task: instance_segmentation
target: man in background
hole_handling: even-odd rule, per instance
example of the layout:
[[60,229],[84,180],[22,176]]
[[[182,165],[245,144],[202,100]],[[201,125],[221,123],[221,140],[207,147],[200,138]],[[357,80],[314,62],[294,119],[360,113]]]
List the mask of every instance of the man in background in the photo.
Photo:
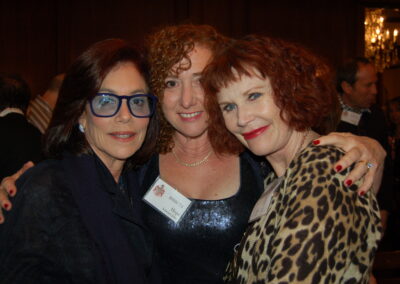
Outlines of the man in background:
[[3,136],[0,140],[0,179],[16,172],[22,165],[28,161],[38,162],[41,158],[41,134],[38,129],[29,123],[24,115],[27,109],[30,99],[30,89],[26,82],[18,75],[14,75],[0,74],[0,132]]
[[377,73],[375,67],[368,59],[359,57],[349,61],[337,69],[336,78],[336,86],[339,93],[339,99],[341,106],[341,112],[340,121],[337,127],[337,132],[350,132],[357,135],[367,136],[375,139],[380,142],[388,154],[385,161],[382,183],[377,196],[384,230],[386,230],[389,212],[393,210],[392,185],[393,176],[392,175],[392,162],[389,153],[391,152],[388,140],[389,133],[384,113],[376,103],[377,93]]
[[38,96],[30,102],[27,112],[28,121],[38,128],[42,135],[46,130],[49,124],[58,96],[59,91],[63,81],[65,74],[59,74],[52,79],[50,83],[48,88],[44,94]]

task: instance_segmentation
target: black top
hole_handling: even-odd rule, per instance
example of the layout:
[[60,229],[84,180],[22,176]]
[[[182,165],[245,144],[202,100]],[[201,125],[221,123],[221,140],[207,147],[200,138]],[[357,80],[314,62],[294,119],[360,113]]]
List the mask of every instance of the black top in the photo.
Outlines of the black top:
[[[234,252],[234,246],[239,243],[243,234],[246,229],[251,211],[263,190],[261,172],[256,163],[246,154],[242,154],[240,160],[241,185],[236,194],[229,198],[218,200],[202,200],[192,199],[193,203],[177,225],[147,204],[144,208],[144,215],[145,221],[152,232],[160,255],[160,261],[164,283],[185,284],[205,283],[209,284],[222,283],[222,277],[226,267]],[[149,163],[144,167],[144,174],[142,174],[144,193],[148,189],[159,175],[159,156],[153,156]]]
[[[136,194],[131,191],[132,203],[113,179],[110,173],[96,157],[84,155],[80,157],[68,156],[62,160],[49,160],[41,163],[28,171],[17,181],[18,193],[13,201],[13,210],[6,213],[5,222],[0,228],[0,283],[148,283],[159,283],[156,269],[153,265],[153,250],[151,238],[142,224],[139,207],[141,203]],[[131,172],[123,175],[125,189],[134,189],[135,176]]]
[[27,122],[26,118],[21,114],[15,113],[11,113],[3,117],[0,117],[0,131],[1,135],[0,144],[0,180],[7,176],[11,175],[21,168],[24,163],[28,161],[38,162],[41,158],[41,133],[34,126]]
[[394,206],[393,201],[393,190],[392,161],[390,157],[390,147],[388,141],[389,134],[388,129],[383,111],[376,105],[371,107],[371,113],[363,112],[359,123],[357,126],[340,120],[340,122],[336,130],[339,132],[350,132],[357,135],[366,136],[375,139],[380,143],[387,153],[381,187],[378,193],[377,197],[380,208],[388,211],[392,211]]

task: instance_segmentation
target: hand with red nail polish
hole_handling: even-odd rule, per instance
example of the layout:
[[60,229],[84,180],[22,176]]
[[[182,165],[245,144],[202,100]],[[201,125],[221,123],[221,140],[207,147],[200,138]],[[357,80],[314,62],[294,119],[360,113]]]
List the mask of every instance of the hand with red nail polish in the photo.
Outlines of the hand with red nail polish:
[[351,181],[353,180],[347,180],[346,179],[345,184],[347,187],[351,186],[353,182]]
[[337,165],[335,169],[337,171],[335,172],[340,172],[342,170],[342,166],[341,165]]
[[31,162],[26,162],[21,169],[14,174],[10,176],[6,177],[1,180],[0,187],[0,217],[2,217],[4,222],[4,217],[2,214],[2,209],[9,211],[12,209],[12,204],[9,197],[13,197],[17,193],[17,189],[15,184],[17,179],[28,169],[34,166],[35,165]]
[[[333,132],[328,135],[317,138],[319,144],[313,143],[319,147],[327,145],[332,145],[341,149],[346,153],[336,163],[332,164],[333,169],[337,172],[343,173],[348,168],[352,170],[346,172],[345,180],[352,180],[352,184],[358,183],[357,184],[359,188],[358,191],[363,191],[367,192],[373,188],[375,195],[379,189],[382,176],[383,166],[386,154],[385,151],[378,141],[364,136],[357,136],[350,133]],[[368,163],[374,165],[373,167],[367,167]],[[342,167],[339,171],[338,169],[338,164]]]

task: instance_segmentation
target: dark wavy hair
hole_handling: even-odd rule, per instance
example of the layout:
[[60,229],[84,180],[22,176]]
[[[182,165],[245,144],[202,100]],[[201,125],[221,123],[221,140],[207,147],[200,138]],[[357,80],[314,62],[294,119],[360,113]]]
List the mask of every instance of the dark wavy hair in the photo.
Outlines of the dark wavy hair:
[[[208,25],[197,25],[185,24],[183,25],[168,26],[161,29],[148,37],[147,41],[148,51],[148,57],[150,68],[151,79],[150,84],[153,91],[161,103],[158,106],[160,121],[160,134],[157,143],[157,150],[161,153],[165,153],[170,152],[173,147],[172,135],[176,131],[165,118],[162,112],[161,106],[165,85],[165,81],[166,77],[172,74],[177,75],[182,71],[187,70],[191,67],[191,63],[189,59],[189,54],[194,48],[196,44],[209,48],[214,54],[228,39],[218,33],[214,28]],[[179,66],[176,70],[172,70],[174,65],[182,61],[184,58],[190,63]]]
[[205,104],[210,117],[209,130],[210,141],[215,149],[223,149],[230,145],[238,144],[239,142],[234,136],[230,134],[225,126],[222,114],[219,108],[216,95],[221,88],[227,87],[230,83],[240,80],[240,76],[253,76],[253,69],[257,70],[263,78],[269,78],[274,94],[275,103],[281,110],[281,118],[291,127],[297,130],[302,131],[308,128],[320,128],[325,120],[338,105],[337,98],[334,88],[331,69],[324,61],[305,49],[295,44],[263,36],[252,35],[239,40],[232,40],[229,46],[218,55],[214,59],[205,70],[203,76],[203,84],[206,94]]
[[[86,140],[84,134],[79,131],[77,125],[80,117],[84,111],[87,102],[96,95],[103,81],[109,72],[116,66],[121,63],[130,62],[134,64],[139,72],[148,83],[148,69],[145,57],[139,50],[131,46],[125,41],[118,39],[108,39],[94,44],[76,59],[66,74],[62,84],[56,106],[48,129],[45,135],[45,154],[49,157],[58,158],[66,151],[77,155],[85,153],[92,154],[93,152]],[[141,148],[127,161],[126,166],[130,167],[144,163],[155,150],[155,143],[158,131],[158,122],[155,114],[150,120],[145,140]]]
[[354,84],[357,80],[357,73],[360,66],[361,65],[365,65],[372,64],[370,60],[366,58],[362,57],[358,57],[356,58],[347,60],[343,65],[339,66],[336,72],[336,90],[341,94],[345,93],[344,92],[341,86],[342,82],[346,82],[350,85],[353,86]]

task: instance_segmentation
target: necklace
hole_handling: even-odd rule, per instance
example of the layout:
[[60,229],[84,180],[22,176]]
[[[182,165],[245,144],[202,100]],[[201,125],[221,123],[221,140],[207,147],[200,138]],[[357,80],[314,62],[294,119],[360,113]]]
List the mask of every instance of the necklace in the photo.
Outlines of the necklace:
[[201,160],[196,162],[190,163],[186,163],[179,159],[176,154],[174,150],[172,148],[172,152],[174,156],[176,161],[180,164],[187,167],[195,167],[200,165],[208,161],[209,158],[212,152],[212,150]]

